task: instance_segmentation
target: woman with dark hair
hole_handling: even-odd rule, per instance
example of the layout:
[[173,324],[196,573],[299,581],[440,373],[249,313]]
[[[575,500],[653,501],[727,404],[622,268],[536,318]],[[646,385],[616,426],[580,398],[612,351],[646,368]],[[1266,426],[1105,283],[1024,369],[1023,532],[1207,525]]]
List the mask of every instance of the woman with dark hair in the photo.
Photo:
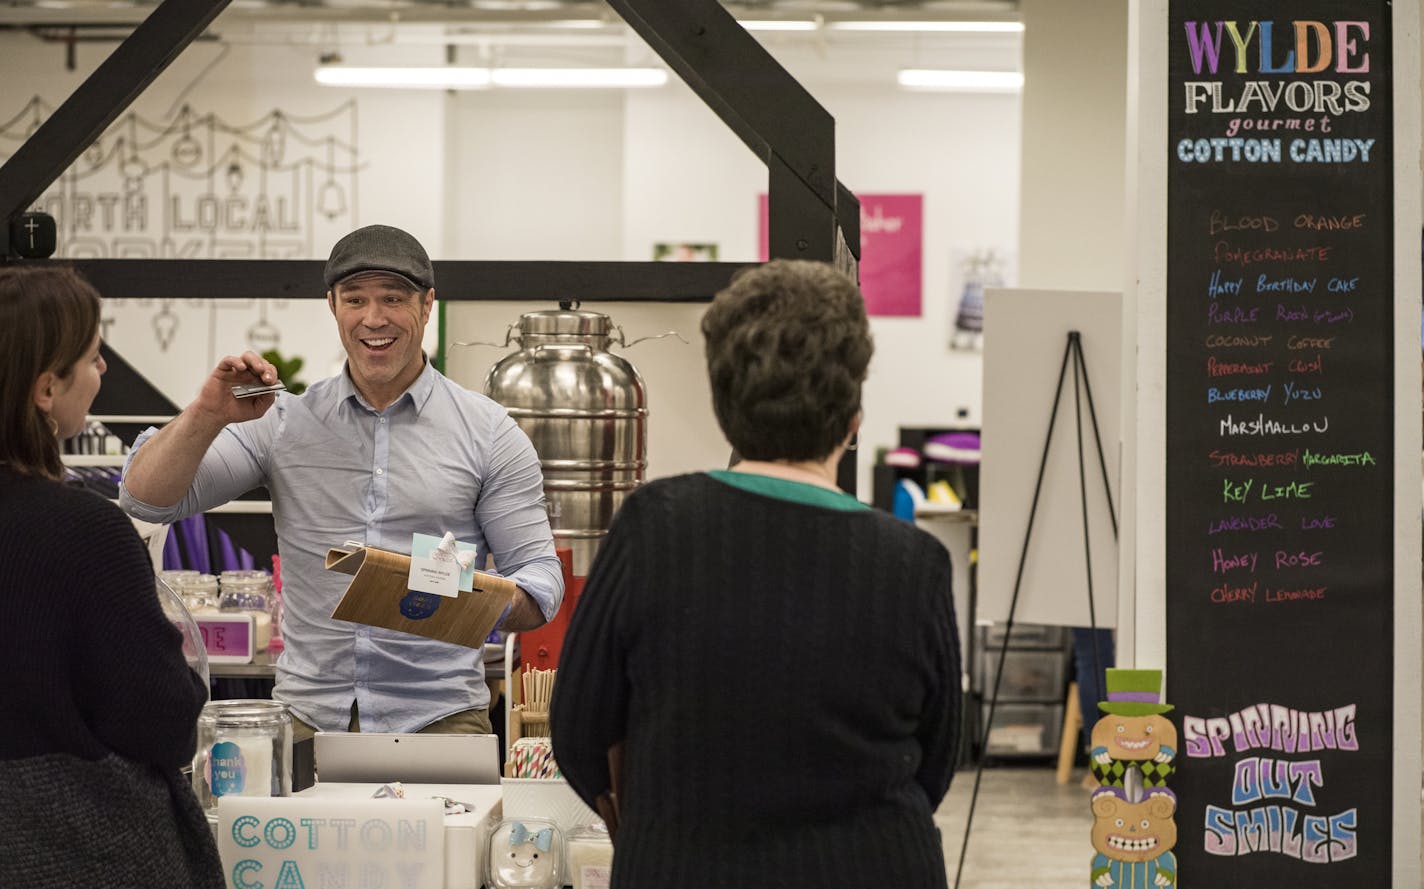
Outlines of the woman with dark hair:
[[[960,672],[947,552],[933,537],[838,490],[835,469],[859,426],[861,388],[873,350],[863,300],[850,278],[819,262],[777,261],[741,273],[716,298],[702,320],[713,405],[720,427],[742,459],[734,468],[653,481],[627,498],[595,560],[565,642],[552,707],[552,744],[562,772],[583,799],[608,811],[608,792],[616,793],[618,820],[613,887],[944,887],[946,878],[941,840],[931,817],[951,783],[960,715]],[[621,788],[610,776],[610,760],[621,765]]]
[[99,294],[70,268],[47,266],[0,268],[0,590],[0,623],[9,631],[0,655],[0,817],[0,886],[65,889],[81,886],[144,887],[222,887],[224,883],[212,832],[182,772],[194,754],[197,717],[208,695],[201,679],[186,665],[179,633],[160,610],[149,553],[128,519],[112,504],[95,494],[65,485],[59,440],[80,433],[106,367],[99,346]]

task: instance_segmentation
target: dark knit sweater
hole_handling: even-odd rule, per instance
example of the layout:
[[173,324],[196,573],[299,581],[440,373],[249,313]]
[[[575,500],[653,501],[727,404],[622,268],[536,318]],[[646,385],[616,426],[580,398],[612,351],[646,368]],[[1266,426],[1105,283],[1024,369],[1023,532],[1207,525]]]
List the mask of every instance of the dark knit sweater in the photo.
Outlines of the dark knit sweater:
[[196,719],[207,697],[202,681],[185,663],[179,633],[164,615],[156,597],[150,556],[120,509],[97,495],[46,480],[21,478],[0,467],[0,626],[6,627],[7,640],[0,652],[0,810],[0,887],[222,887],[221,867],[211,833],[191,789],[178,770],[190,762],[195,748]]
[[590,804],[608,785],[607,748],[626,737],[624,794],[613,872],[613,887],[944,887],[946,880],[941,841],[931,816],[950,785],[960,717],[960,673],[948,554],[933,537],[880,511],[839,511],[769,497],[696,474],[653,482],[628,497],[597,555],[565,641],[551,712],[553,753],[572,787]]

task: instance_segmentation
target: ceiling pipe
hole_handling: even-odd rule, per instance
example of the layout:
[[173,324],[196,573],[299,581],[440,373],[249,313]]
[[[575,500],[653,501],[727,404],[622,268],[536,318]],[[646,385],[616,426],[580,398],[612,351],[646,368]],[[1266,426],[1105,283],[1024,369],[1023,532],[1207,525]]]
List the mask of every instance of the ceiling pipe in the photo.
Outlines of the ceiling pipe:
[[[623,29],[624,23],[602,2],[556,2],[540,8],[482,8],[476,3],[454,4],[424,0],[328,0],[314,5],[310,0],[233,0],[224,20],[275,22],[372,22],[421,24],[454,23],[469,26],[521,30],[529,28],[569,29]],[[848,7],[846,0],[833,2],[771,3],[728,3],[723,5],[738,19],[773,23],[819,20],[831,28],[839,21],[916,22],[947,22],[971,20],[1014,23],[1020,20],[1019,0],[966,0],[962,2],[875,2],[864,0]],[[0,7],[0,26],[86,26],[131,27],[146,18],[156,4],[150,0],[125,7],[110,6],[107,0],[41,0],[12,0]]]

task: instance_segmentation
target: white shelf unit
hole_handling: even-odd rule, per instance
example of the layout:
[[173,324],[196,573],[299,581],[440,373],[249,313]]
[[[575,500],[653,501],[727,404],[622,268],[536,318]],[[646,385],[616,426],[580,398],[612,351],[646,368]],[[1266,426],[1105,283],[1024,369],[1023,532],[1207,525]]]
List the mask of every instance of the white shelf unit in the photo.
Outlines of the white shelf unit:
[[110,467],[119,468],[123,466],[127,455],[61,454],[62,460],[66,466],[75,467]]

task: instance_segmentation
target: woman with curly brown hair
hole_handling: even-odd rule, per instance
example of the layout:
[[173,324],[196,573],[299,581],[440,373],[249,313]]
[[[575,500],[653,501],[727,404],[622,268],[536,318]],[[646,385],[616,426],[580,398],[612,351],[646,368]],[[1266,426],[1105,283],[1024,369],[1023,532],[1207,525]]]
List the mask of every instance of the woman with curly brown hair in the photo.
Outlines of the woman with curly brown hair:
[[778,260],[742,273],[713,301],[702,322],[714,410],[724,433],[742,459],[734,468],[653,481],[627,498],[594,562],[563,649],[551,714],[554,756],[573,788],[592,806],[612,787],[608,750],[619,748],[625,781],[617,795],[619,821],[612,886],[944,887],[946,878],[941,841],[931,816],[950,786],[959,725],[960,673],[947,552],[930,535],[865,505],[835,487],[836,467],[859,426],[861,388],[873,350],[862,298],[852,280],[825,264]]

